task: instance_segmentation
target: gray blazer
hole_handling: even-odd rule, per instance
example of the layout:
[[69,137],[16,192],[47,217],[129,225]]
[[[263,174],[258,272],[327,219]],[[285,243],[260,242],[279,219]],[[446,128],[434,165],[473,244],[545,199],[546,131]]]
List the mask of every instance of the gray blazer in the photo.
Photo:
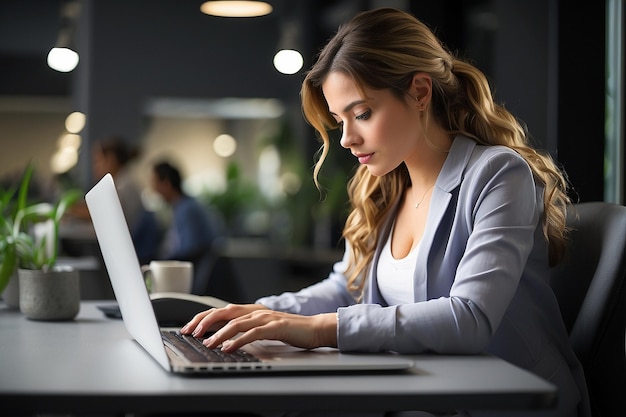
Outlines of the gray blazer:
[[383,228],[372,265],[369,270],[362,301],[358,302],[346,287],[347,251],[342,261],[337,263],[327,279],[295,293],[287,293],[257,300],[271,309],[307,314],[338,312],[338,348],[344,351],[394,351],[402,353],[431,352],[461,354],[488,352],[535,373],[560,386],[559,410],[575,409],[581,398],[587,398],[582,369],[569,344],[556,299],[549,285],[548,251],[541,225],[543,210],[543,188],[535,183],[532,172],[523,158],[509,148],[498,146],[481,146],[469,138],[458,136],[454,141],[433,190],[427,223],[420,246],[414,274],[414,304],[388,306],[378,290],[376,268],[381,250],[393,223],[395,208]]

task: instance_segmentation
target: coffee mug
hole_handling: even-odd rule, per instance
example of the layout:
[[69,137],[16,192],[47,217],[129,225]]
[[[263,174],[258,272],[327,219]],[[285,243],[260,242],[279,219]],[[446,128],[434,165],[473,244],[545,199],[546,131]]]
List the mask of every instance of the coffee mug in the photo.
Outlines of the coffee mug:
[[147,265],[141,267],[147,287],[150,293],[171,292],[190,293],[192,288],[193,270],[193,263],[185,261],[168,260],[166,261],[152,261]]

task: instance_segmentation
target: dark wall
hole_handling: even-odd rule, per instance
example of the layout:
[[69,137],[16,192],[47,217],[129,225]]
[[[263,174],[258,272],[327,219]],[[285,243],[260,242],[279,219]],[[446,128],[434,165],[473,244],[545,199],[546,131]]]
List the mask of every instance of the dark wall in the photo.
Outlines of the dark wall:
[[70,77],[65,74],[54,71],[49,68],[46,61],[47,55],[57,37],[59,22],[60,0],[5,0],[0,2],[0,96],[66,96],[70,90]]
[[[132,141],[139,140],[143,127],[143,107],[148,99],[157,97],[192,98],[245,97],[282,99],[291,108],[299,102],[300,75],[289,76],[280,74],[273,68],[271,59],[278,45],[283,14],[279,6],[272,15],[251,19],[232,19],[207,16],[198,11],[201,1],[188,1],[156,0],[149,3],[120,0],[86,1],[78,28],[81,62],[75,73],[74,95],[77,108],[88,115],[88,123],[84,135],[86,146],[92,141],[109,134],[120,134]],[[83,166],[84,177],[89,179],[90,171]]]
[[605,5],[603,1],[584,3],[563,1],[559,3],[558,11],[559,21],[558,30],[559,40],[558,60],[559,64],[557,81],[558,89],[558,157],[567,172],[574,187],[575,195],[582,201],[604,200],[605,109],[606,85]]
[[411,2],[413,13],[431,24],[450,48],[471,59],[484,71],[492,83],[495,97],[526,124],[535,145],[549,152],[563,167],[572,185],[572,198],[576,201],[604,200],[604,175],[606,71],[606,32],[605,1],[583,3],[553,0],[529,0],[522,2],[514,0],[447,0],[426,5],[417,1]]
[[[273,15],[254,19],[228,19],[205,16],[198,11],[201,1],[156,0],[147,8],[143,2],[119,0],[86,1],[80,29],[81,63],[75,75],[74,95],[79,109],[89,113],[86,141],[114,132],[137,140],[143,128],[142,107],[146,99],[153,97],[275,97],[284,100],[302,132],[307,129],[300,117],[298,94],[302,75],[284,76],[274,70],[270,59],[279,41],[281,21],[288,15],[297,17],[301,23],[305,68],[311,65],[314,55],[336,29],[337,25],[360,9],[369,8],[369,2],[301,1],[276,1]],[[536,144],[552,153],[565,168],[576,192],[575,198],[585,201],[603,199],[605,60],[605,29],[604,2],[593,2],[582,6],[556,0],[489,0],[445,0],[436,2],[408,1],[410,11],[430,25],[451,49],[471,58],[493,81],[496,98],[527,124]],[[306,133],[308,151],[313,152],[317,146]]]

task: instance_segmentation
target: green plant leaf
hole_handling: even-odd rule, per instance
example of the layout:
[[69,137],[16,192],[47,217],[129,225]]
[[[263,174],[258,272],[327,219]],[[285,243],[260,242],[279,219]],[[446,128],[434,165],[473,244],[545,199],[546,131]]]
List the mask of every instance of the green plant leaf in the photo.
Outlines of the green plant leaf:
[[[33,164],[29,163],[23,173],[19,188],[11,188],[7,190],[3,190],[0,199],[0,248],[1,253],[0,257],[1,261],[0,268],[0,293],[4,291],[17,266],[18,260],[14,223],[17,212],[26,206],[30,182],[34,168]],[[18,189],[17,200],[12,206],[13,200]]]
[[60,222],[67,209],[77,202],[82,195],[81,191],[76,189],[72,189],[65,192],[61,198],[54,211],[54,215],[53,219],[56,225]]
[[54,206],[48,203],[38,203],[31,206],[24,207],[16,213],[15,222],[13,226],[14,236],[18,235],[22,228],[26,223],[31,222],[41,221],[45,219],[54,219]]
[[30,184],[31,179],[34,171],[34,166],[31,161],[27,166],[24,173],[20,184],[18,196],[17,204],[15,208],[15,213],[21,210],[26,206]]
[[15,270],[16,266],[16,262],[15,245],[8,245],[2,249],[3,255],[2,263],[0,265],[0,293],[2,293],[6,287]]

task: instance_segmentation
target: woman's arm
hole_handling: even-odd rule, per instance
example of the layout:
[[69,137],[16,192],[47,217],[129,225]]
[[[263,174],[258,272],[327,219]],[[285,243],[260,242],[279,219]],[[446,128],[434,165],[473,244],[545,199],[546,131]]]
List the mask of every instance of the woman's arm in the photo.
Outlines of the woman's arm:
[[[197,315],[181,329],[182,333],[200,336],[220,325],[224,325],[215,335],[206,342],[211,348],[223,343],[223,349],[231,350],[257,339],[271,339],[280,340],[298,347],[311,348],[322,346],[337,347],[337,308],[354,303],[354,299],[347,289],[346,280],[343,274],[347,265],[348,254],[347,249],[342,261],[336,263],[327,279],[294,293],[284,293],[280,295],[261,298],[256,304],[246,305],[230,305],[224,308],[207,310]],[[229,339],[242,332],[235,343]]]
[[304,315],[311,315],[329,312],[336,312],[337,308],[354,304],[356,301],[352,294],[347,290],[347,281],[344,273],[348,265],[349,245],[347,244],[342,260],[334,264],[332,271],[326,279],[296,292],[288,292],[278,295],[263,297],[255,302],[264,305],[270,309],[280,311]]

